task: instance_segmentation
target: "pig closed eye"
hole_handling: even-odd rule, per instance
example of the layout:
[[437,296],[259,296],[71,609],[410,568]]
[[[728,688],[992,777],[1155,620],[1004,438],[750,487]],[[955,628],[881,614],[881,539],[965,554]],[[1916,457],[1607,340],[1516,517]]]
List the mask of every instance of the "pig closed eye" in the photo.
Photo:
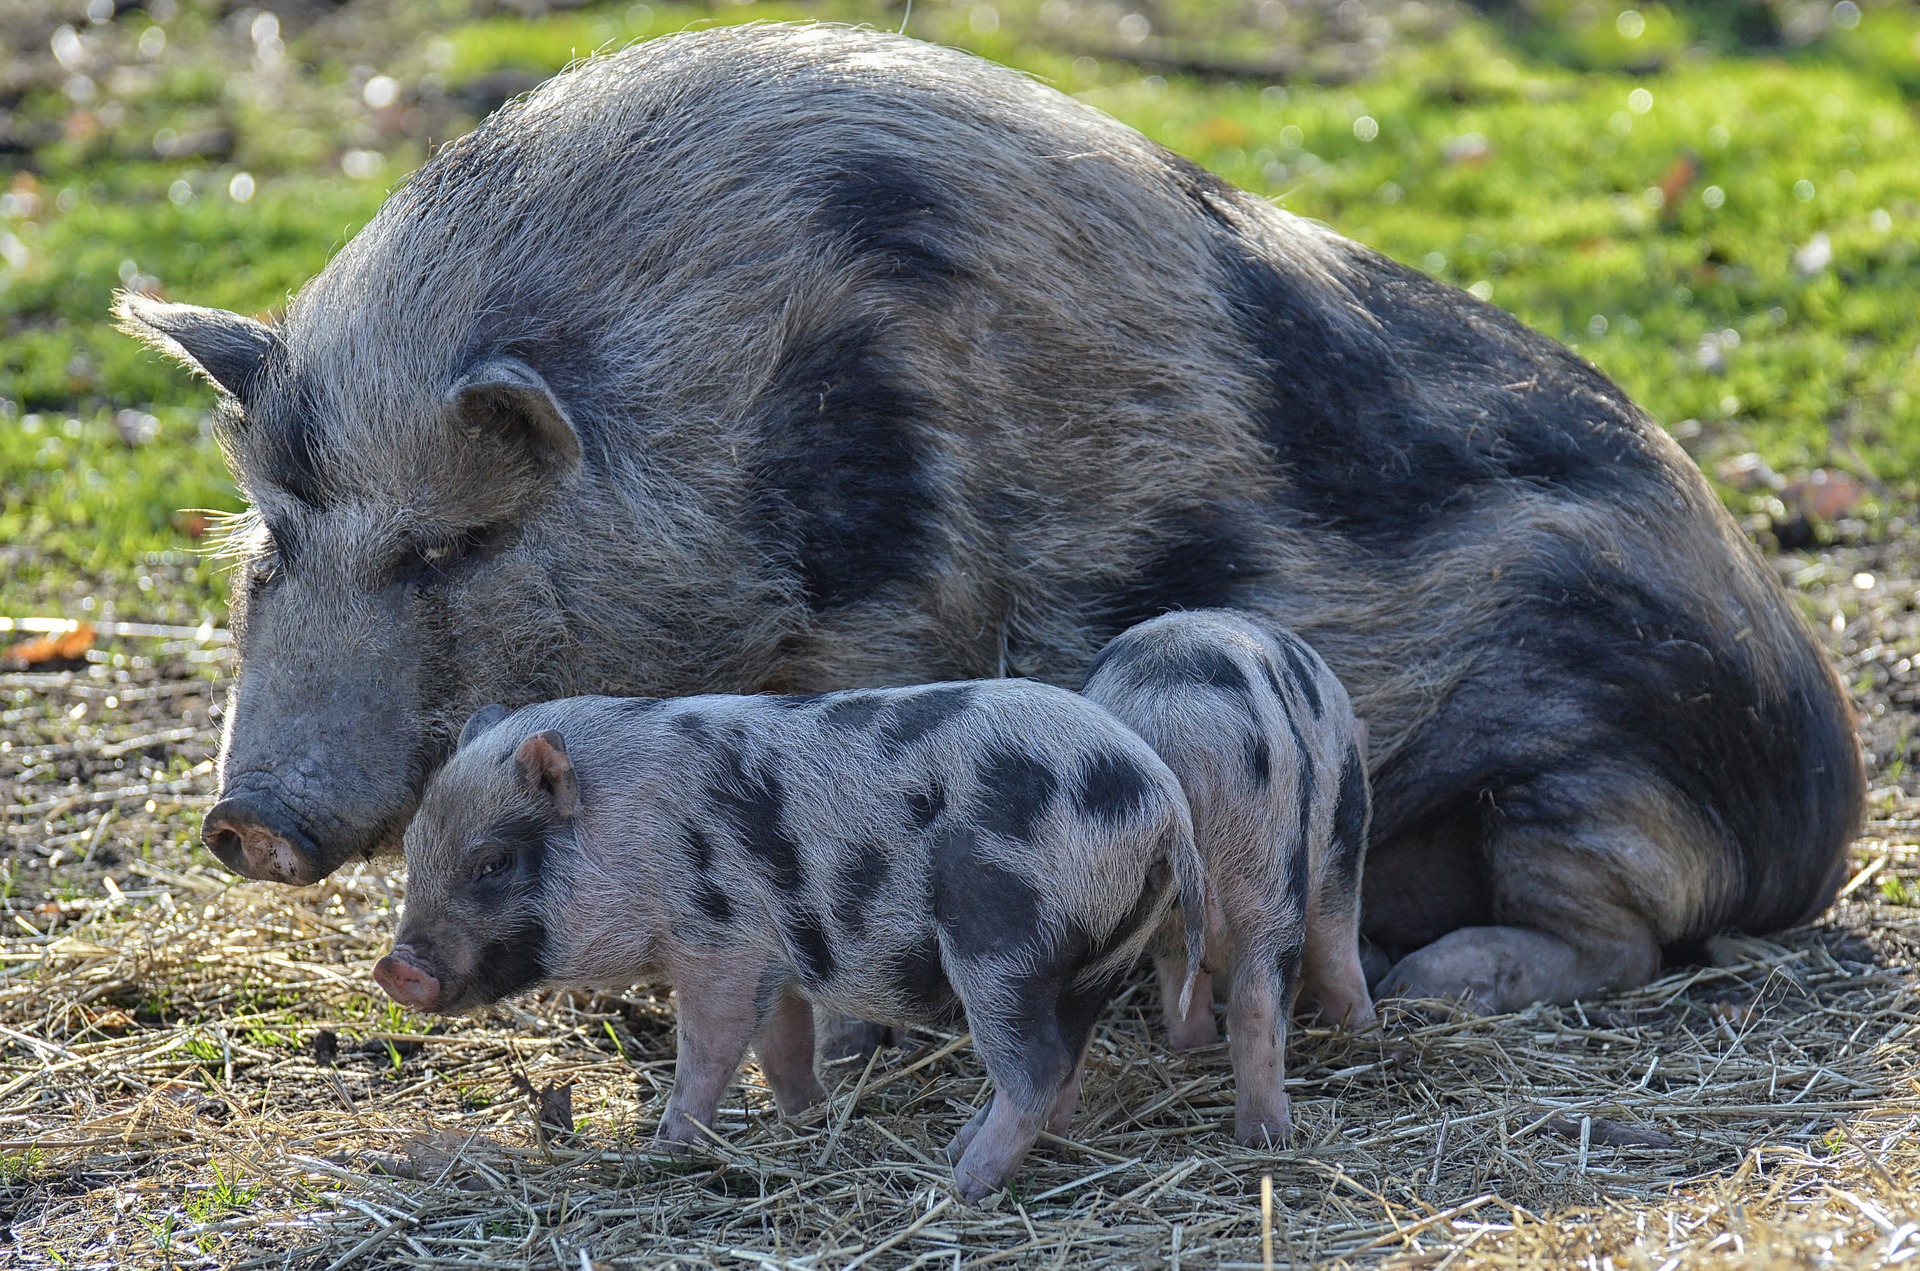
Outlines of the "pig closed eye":
[[448,538],[417,545],[404,556],[396,569],[401,581],[411,585],[425,585],[436,581],[470,557],[486,543],[488,537],[485,531],[476,530]]

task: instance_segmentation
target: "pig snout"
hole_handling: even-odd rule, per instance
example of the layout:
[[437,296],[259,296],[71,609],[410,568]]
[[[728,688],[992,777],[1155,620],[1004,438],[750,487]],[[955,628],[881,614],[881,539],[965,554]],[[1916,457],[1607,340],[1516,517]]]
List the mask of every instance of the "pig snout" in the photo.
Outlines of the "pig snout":
[[400,945],[376,963],[372,973],[376,981],[397,1003],[426,1013],[436,1010],[441,997],[441,985],[437,977],[425,967],[417,954],[408,946]]
[[317,850],[296,824],[294,816],[274,799],[255,797],[225,799],[216,805],[204,818],[202,836],[206,845],[227,868],[247,878],[299,885],[315,882],[330,872],[319,862]]

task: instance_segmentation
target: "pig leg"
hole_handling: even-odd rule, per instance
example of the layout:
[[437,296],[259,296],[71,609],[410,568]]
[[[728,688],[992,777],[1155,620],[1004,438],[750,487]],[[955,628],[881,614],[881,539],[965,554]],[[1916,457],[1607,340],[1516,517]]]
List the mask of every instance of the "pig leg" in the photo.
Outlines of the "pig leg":
[[827,1096],[814,1070],[814,1017],[811,1005],[789,988],[779,999],[754,1045],[762,1072],[772,1090],[779,1112],[784,1116],[793,1116],[818,1103]]
[[[1048,1120],[1047,1132],[1057,1137],[1066,1137],[1079,1101],[1079,1095],[1085,1071],[1087,1055],[1091,1045],[1091,1031],[1083,1045],[1077,1062],[1070,1077],[1055,1101]],[[1196,995],[1200,992],[1196,985]]]
[[1261,942],[1237,954],[1231,978],[1228,1012],[1228,1044],[1235,1085],[1235,1140],[1246,1146],[1285,1146],[1291,1130],[1289,1101],[1285,1091],[1285,1050],[1289,1009],[1301,959],[1301,945],[1297,940],[1275,952],[1272,944]]
[[1312,1004],[1320,1022],[1358,1031],[1372,1025],[1376,1018],[1361,960],[1359,936],[1359,898],[1357,892],[1348,903],[1342,900],[1329,905],[1323,897],[1316,896],[1309,909],[1302,977],[1302,995]]
[[[1018,1004],[1005,1014],[967,1008],[978,1051],[994,1084],[993,1100],[956,1138],[950,1152],[955,1160],[955,1186],[962,1199],[974,1204],[999,1189],[1022,1162],[1043,1129],[1058,1118],[1063,1127],[1077,1103],[1078,1081],[1098,1013],[1118,987],[1119,975],[1083,989],[1072,988],[1078,967],[1053,967],[1033,973],[1023,984],[1001,985],[999,995]],[[954,984],[964,1000],[979,1001],[979,994],[970,993],[964,973]]]
[[823,1010],[815,1012],[815,1033],[820,1054],[829,1061],[866,1056],[895,1042],[896,1038],[891,1027]]
[[1714,873],[1707,862],[1684,860],[1649,834],[1621,824],[1610,833],[1593,832],[1570,844],[1538,832],[1510,831],[1497,841],[1488,872],[1493,891],[1489,920],[1459,927],[1404,956],[1383,979],[1379,996],[1412,999],[1455,999],[1475,1013],[1506,1013],[1537,1002],[1561,1003],[1647,982],[1660,968],[1660,930],[1682,930],[1689,915],[1705,911],[1708,902],[1700,892]]
[[1176,941],[1155,954],[1155,963],[1161,995],[1162,1012],[1168,1032],[1168,1044],[1175,1050],[1189,1050],[1215,1044],[1219,1039],[1213,1008],[1212,977],[1204,971],[1196,977],[1188,1009],[1184,1016],[1180,1012],[1180,996],[1187,970],[1182,938],[1176,937]]
[[1380,998],[1453,1000],[1475,1015],[1513,1012],[1535,1002],[1565,1003],[1614,988],[1645,983],[1659,967],[1660,949],[1650,929],[1638,924],[1638,929],[1604,934],[1585,932],[1567,937],[1522,927],[1485,926],[1459,929],[1401,959],[1387,974],[1380,988]]
[[[708,965],[697,989],[675,986],[679,1001],[675,1082],[661,1119],[658,1136],[677,1151],[710,1141],[700,1126],[712,1127],[722,1093],[739,1070],[760,1021],[755,999],[758,970],[725,970]],[[693,977],[678,977],[682,986]]]

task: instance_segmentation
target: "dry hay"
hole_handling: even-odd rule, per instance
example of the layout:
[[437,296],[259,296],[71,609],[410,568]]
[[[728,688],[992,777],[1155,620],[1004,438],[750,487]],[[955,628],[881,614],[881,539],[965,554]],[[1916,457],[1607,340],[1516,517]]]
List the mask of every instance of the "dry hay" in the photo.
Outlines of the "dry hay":
[[[367,973],[389,938],[400,880],[366,865],[302,891],[234,881],[190,842],[209,794],[222,650],[186,631],[110,642],[87,669],[0,678],[0,791],[7,806],[6,929],[0,959],[0,1264],[229,1267],[529,1266],[1262,1266],[1261,1180],[1271,1179],[1273,1264],[1658,1268],[1893,1265],[1920,1253],[1920,1092],[1913,1063],[1920,809],[1905,769],[1883,765],[1848,896],[1821,924],[1772,938],[1720,940],[1711,966],[1680,968],[1639,992],[1487,1020],[1403,1021],[1364,1037],[1297,1029],[1290,1055],[1298,1143],[1283,1153],[1240,1150],[1224,1136],[1232,1094],[1223,1048],[1175,1057],[1160,1044],[1144,979],[1118,1001],[1101,1029],[1072,1141],[1043,1144],[1009,1193],[982,1210],[951,1200],[941,1148],[984,1095],[984,1075],[961,1036],[920,1032],[907,1048],[832,1069],[832,1101],[795,1122],[778,1121],[753,1071],[724,1106],[711,1155],[689,1165],[660,1160],[647,1147],[671,1072],[671,1017],[660,995],[547,994],[432,1029],[384,1004]],[[1835,638],[1866,705],[1875,753],[1902,752],[1920,623],[1901,560],[1833,556],[1793,576],[1827,615],[1843,612]]]

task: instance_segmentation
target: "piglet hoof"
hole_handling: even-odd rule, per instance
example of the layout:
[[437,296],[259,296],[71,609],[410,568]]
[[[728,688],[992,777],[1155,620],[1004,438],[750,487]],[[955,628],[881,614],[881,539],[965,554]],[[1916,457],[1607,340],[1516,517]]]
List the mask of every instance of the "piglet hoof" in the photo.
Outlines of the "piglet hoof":
[[1188,1051],[1216,1045],[1220,1039],[1218,1027],[1212,1015],[1210,1007],[1202,1007],[1183,1019],[1169,1024],[1168,1043],[1171,1048],[1178,1051]]
[[1251,1108],[1236,1110],[1234,1139],[1242,1146],[1258,1149],[1279,1149],[1287,1146],[1291,1135],[1290,1108],[1283,1095],[1276,1109]]
[[816,1049],[826,1062],[855,1058],[862,1059],[894,1042],[892,1031],[888,1026],[859,1020],[852,1017],[815,1012]]
[[782,1118],[798,1117],[826,1100],[827,1092],[818,1080],[809,1074],[809,1083],[801,1088],[782,1090],[776,1086],[774,1092],[776,1108]]
[[966,1150],[986,1122],[991,1102],[978,1111],[956,1134],[947,1149],[947,1158],[950,1163],[957,1165],[962,1159]]
[[980,1205],[1000,1190],[1003,1182],[1001,1178],[981,1178],[956,1165],[954,1177],[954,1190],[962,1201],[970,1205]]

